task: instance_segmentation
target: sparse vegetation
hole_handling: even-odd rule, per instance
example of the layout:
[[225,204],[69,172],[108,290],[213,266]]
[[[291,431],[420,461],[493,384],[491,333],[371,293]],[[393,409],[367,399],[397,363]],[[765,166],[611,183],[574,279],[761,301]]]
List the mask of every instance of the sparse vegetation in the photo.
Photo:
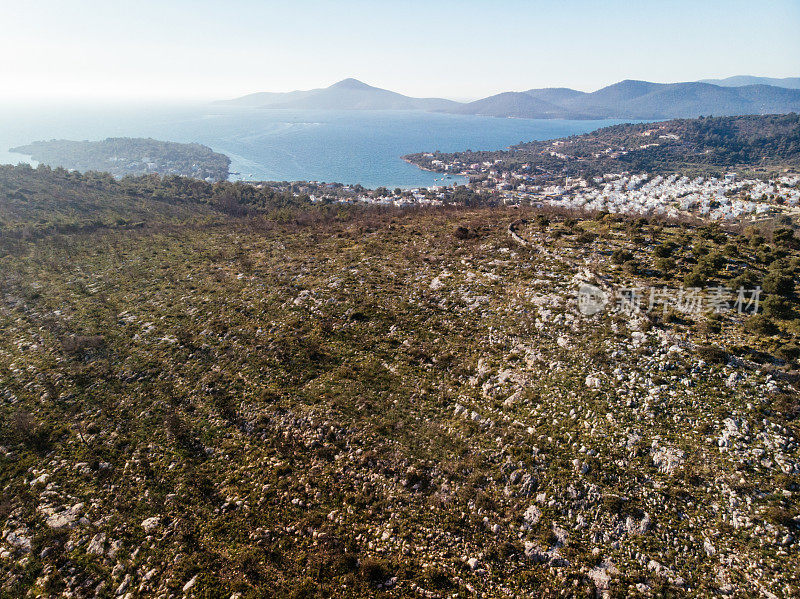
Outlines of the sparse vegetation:
[[[735,228],[710,231],[695,223],[519,208],[455,208],[407,211],[290,204],[267,191],[248,202],[249,190],[169,178],[121,180],[18,167],[0,172],[4,198],[11,189],[27,199],[0,203],[0,251],[0,527],[0,591],[6,597],[33,596],[310,596],[559,596],[562,590],[582,596],[602,587],[619,596],[716,596],[720,589],[755,589],[787,597],[799,593],[797,476],[800,471],[796,299],[782,277],[800,252],[763,222],[749,237]],[[731,289],[729,311],[689,314],[672,307],[581,315],[575,295],[580,284],[675,291],[700,266],[712,285]],[[761,284],[767,295],[764,315],[734,310],[736,283]],[[223,190],[248,209],[233,215],[215,202]],[[784,254],[778,267],[759,259],[763,249]],[[114,225],[119,218],[142,226]]]

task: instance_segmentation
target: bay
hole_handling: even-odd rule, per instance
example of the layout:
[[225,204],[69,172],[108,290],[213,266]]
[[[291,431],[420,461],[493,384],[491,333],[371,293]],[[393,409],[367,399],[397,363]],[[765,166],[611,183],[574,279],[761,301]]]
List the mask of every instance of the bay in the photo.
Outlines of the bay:
[[0,164],[30,162],[28,157],[8,152],[9,148],[35,141],[53,139],[98,140],[108,137],[150,137],[161,140],[202,143],[232,158],[232,179],[289,181],[306,180],[360,184],[372,188],[380,186],[410,188],[457,182],[460,178],[442,179],[442,175],[423,171],[401,160],[401,155],[423,151],[496,150],[524,141],[554,138],[583,133],[624,121],[612,120],[591,121],[512,119],[405,111],[348,111],[276,110],[205,104],[157,105],[137,104],[92,105],[68,104],[0,105]]

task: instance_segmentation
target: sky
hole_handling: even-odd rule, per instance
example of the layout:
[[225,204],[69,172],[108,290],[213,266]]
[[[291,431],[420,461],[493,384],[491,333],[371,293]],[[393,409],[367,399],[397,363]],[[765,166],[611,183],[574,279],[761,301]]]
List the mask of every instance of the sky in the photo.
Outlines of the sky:
[[285,91],[323,87],[348,77],[410,95],[473,99],[504,91],[563,86],[588,91],[625,79],[673,82],[746,74],[777,77],[800,76],[800,0],[641,0],[623,2],[615,0],[426,0],[303,0],[281,1],[229,0],[217,2],[206,0],[0,0],[0,100],[111,99],[224,99],[258,91]]

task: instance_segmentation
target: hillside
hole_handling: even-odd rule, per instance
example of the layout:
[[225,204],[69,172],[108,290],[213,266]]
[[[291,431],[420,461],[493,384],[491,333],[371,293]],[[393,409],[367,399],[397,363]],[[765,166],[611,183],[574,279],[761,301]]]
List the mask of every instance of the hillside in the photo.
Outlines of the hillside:
[[[151,176],[137,180],[170,205],[206,206],[213,219],[169,219],[155,203],[147,227],[64,231],[40,237],[0,235],[0,592],[1,596],[144,597],[511,597],[614,596],[711,596],[758,592],[789,597],[800,592],[798,572],[800,437],[798,396],[800,248],[792,227],[776,222],[742,232],[687,222],[648,221],[605,214],[562,215],[529,209],[345,210],[288,213],[274,206],[252,215],[220,213],[203,182]],[[12,187],[40,205],[105,193],[118,205],[142,203],[132,183],[20,166],[3,175],[2,207]],[[761,285],[767,296],[758,315],[732,308],[737,288]],[[684,301],[686,276],[710,287],[706,312]],[[616,300],[631,288],[660,290],[656,309]],[[587,312],[581,289],[614,298],[598,313]]]
[[152,173],[187,176],[200,179],[225,180],[229,174],[230,159],[226,156],[215,152],[209,147],[194,143],[187,144],[140,138],[108,138],[100,141],[78,141],[60,140],[40,141],[10,149],[10,151],[31,156],[36,161],[51,166],[84,172],[89,171],[108,172],[117,177]]
[[424,168],[438,170],[432,162],[449,163],[455,161],[465,164],[502,161],[496,168],[512,170],[524,164],[560,175],[595,175],[614,172],[680,172],[688,170],[721,173],[727,170],[742,169],[748,171],[776,172],[784,168],[800,168],[800,114],[781,115],[694,118],[652,123],[623,124],[600,129],[587,134],[555,140],[535,141],[494,152],[421,153],[405,156],[407,160]]
[[15,240],[37,238],[65,233],[88,232],[110,229],[133,229],[151,226],[160,227],[191,223],[211,222],[247,213],[258,214],[309,207],[308,194],[294,192],[289,184],[256,187],[241,183],[223,182],[211,183],[187,177],[150,175],[115,178],[107,173],[67,171],[61,168],[53,169],[41,164],[36,170],[25,164],[16,166],[0,165],[0,236]]

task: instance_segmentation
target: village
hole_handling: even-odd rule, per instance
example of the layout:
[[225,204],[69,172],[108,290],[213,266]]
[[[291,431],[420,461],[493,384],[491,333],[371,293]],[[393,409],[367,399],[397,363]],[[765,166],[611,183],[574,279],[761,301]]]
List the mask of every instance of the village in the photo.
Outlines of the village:
[[312,202],[366,203],[374,205],[403,207],[422,206],[441,206],[458,202],[458,196],[478,199],[482,203],[500,205],[547,205],[573,209],[616,213],[658,215],[673,218],[692,216],[712,220],[759,219],[797,210],[800,203],[800,175],[787,175],[772,179],[741,178],[735,173],[727,173],[723,177],[649,174],[611,173],[592,178],[568,177],[558,180],[530,174],[531,166],[526,164],[518,171],[503,170],[493,163],[467,165],[451,163],[438,165],[443,171],[472,176],[467,188],[456,184],[423,188],[366,190],[358,186],[313,182],[305,183],[294,189],[296,195],[307,194]]
[[473,184],[477,191],[483,190],[500,195],[504,204],[548,204],[568,208],[616,213],[661,215],[672,217],[691,215],[714,220],[736,219],[744,217],[756,217],[776,214],[788,209],[796,209],[800,200],[799,176],[785,176],[775,180],[741,179],[733,172],[721,178],[700,176],[692,178],[680,174],[660,175],[620,173],[610,173],[590,179],[567,177],[563,184],[531,184],[532,178],[522,173],[499,173],[492,169],[486,178]]

